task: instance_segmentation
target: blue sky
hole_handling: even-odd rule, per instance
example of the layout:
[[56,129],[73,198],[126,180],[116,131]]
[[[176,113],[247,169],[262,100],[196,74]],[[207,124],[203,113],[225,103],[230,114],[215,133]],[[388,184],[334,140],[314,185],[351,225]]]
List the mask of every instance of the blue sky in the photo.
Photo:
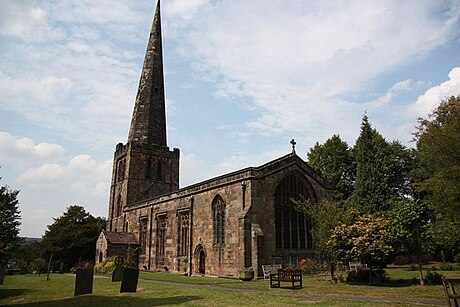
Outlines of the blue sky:
[[[307,150],[317,142],[321,143],[334,134],[338,134],[352,146],[359,132],[362,114],[367,111],[371,123],[389,140],[397,139],[409,147],[417,117],[427,115],[444,97],[460,94],[460,1],[377,1],[239,0],[227,1],[205,0],[162,0],[162,19],[168,135],[168,146],[181,148],[181,187],[244,167],[259,165],[290,152],[289,140],[297,140],[297,153],[305,159]],[[49,224],[72,204],[82,205],[95,216],[106,216],[113,155],[115,144],[126,141],[141,69],[156,1],[100,0],[50,1],[16,0],[0,2],[0,168],[1,183],[21,191],[19,197],[22,214],[21,236],[41,237]]]

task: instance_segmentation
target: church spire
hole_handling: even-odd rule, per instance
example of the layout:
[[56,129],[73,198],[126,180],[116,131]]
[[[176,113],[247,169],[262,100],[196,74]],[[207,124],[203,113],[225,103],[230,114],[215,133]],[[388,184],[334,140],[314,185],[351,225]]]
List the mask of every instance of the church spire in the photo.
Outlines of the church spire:
[[135,103],[128,140],[130,142],[137,142],[152,145],[167,146],[166,135],[165,102],[164,86],[161,31],[160,8],[160,1],[158,0],[149,40],[139,83],[138,91]]

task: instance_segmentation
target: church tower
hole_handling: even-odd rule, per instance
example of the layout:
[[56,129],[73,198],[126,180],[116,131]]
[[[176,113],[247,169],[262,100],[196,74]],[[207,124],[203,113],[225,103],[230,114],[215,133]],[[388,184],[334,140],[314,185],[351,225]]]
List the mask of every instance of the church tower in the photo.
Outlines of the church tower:
[[158,1],[142,70],[127,143],[125,144],[119,143],[115,148],[107,225],[107,231],[129,232],[128,226],[124,217],[124,209],[138,202],[172,192],[179,189],[179,149],[175,148],[171,151],[167,145],[165,103],[160,12],[160,2]]

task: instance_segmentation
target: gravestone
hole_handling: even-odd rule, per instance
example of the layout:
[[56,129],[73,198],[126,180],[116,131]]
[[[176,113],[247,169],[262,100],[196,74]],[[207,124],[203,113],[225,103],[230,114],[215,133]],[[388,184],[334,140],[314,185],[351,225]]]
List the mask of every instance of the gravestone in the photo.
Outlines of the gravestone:
[[133,268],[124,268],[123,273],[120,291],[120,293],[127,292],[136,292],[139,274],[139,269]]
[[90,269],[77,269],[76,276],[75,286],[75,290],[74,295],[76,296],[86,294],[90,294],[92,293],[93,283],[93,270],[92,268]]
[[116,256],[114,261],[115,265],[115,268],[112,274],[112,282],[117,282],[122,280],[124,258],[120,256]]
[[0,265],[0,285],[3,285],[4,280],[5,272],[6,271],[5,268]]

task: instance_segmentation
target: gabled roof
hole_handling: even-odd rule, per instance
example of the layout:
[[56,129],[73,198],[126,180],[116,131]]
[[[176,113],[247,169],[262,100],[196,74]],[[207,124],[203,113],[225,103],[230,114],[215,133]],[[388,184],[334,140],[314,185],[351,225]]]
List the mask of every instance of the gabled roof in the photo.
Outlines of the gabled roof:
[[331,190],[332,186],[309,166],[307,163],[294,152],[291,153],[257,167],[250,167],[239,170],[220,176],[209,179],[180,189],[177,191],[146,200],[130,205],[131,208],[141,207],[148,203],[151,204],[169,200],[173,198],[182,197],[189,195],[192,195],[197,192],[234,182],[255,179],[259,179],[268,176],[285,168],[290,166],[295,165],[311,178],[326,189]]
[[137,245],[139,244],[136,238],[133,233],[117,232],[108,231],[104,231],[104,234],[108,242],[112,244],[118,244],[133,245]]

